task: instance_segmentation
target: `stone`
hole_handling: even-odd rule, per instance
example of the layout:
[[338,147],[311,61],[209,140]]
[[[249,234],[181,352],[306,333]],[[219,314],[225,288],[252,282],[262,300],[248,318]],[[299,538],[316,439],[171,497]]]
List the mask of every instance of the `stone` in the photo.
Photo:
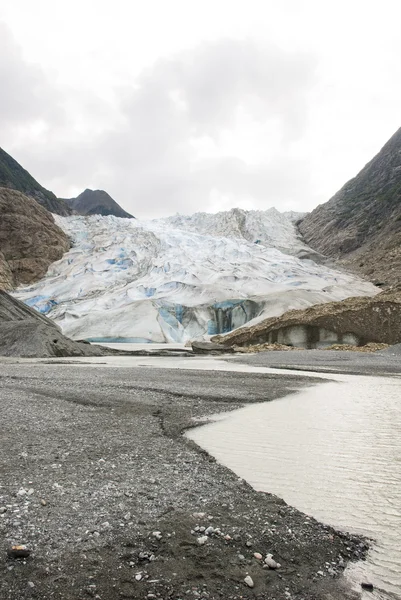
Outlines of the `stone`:
[[263,558],[262,554],[261,554],[257,552],[256,551],[253,555],[255,559],[260,560],[264,559]]
[[244,578],[244,582],[248,587],[252,588],[254,587],[254,583],[252,578],[248,575]]
[[25,545],[13,545],[7,550],[7,554],[9,558],[18,559],[28,558],[30,556],[31,552],[29,548]]
[[374,591],[374,587],[372,583],[364,582],[361,583],[361,588],[367,591]]
[[197,540],[198,545],[204,545],[208,540],[209,539],[208,536],[205,535],[205,536],[198,537]]
[[155,531],[151,534],[156,538],[156,540],[160,541],[162,538],[162,533],[159,531]]
[[274,570],[278,568],[278,563],[273,559],[271,554],[268,554],[265,559],[264,562],[269,568]]

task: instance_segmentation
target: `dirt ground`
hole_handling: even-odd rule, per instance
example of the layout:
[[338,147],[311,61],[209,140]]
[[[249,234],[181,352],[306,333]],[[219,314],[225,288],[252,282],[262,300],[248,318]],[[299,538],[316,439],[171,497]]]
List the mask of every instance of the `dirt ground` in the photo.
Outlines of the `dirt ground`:
[[[4,361],[0,368],[0,599],[72,600],[163,599],[252,599],[325,600],[355,597],[345,586],[341,576],[347,561],[364,558],[368,545],[358,537],[335,531],[302,514],[273,495],[257,492],[181,434],[193,419],[236,408],[247,403],[276,399],[316,380],[299,376],[148,368],[109,368],[54,364],[15,364]],[[26,544],[32,553],[24,560],[6,557],[11,544]],[[265,568],[254,553],[269,554],[282,566],[276,570]],[[255,587],[248,587],[244,580],[249,575]]]

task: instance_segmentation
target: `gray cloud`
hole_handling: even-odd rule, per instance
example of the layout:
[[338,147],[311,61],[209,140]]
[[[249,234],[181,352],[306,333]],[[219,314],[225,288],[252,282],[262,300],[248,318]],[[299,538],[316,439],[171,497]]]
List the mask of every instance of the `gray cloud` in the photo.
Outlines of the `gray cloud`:
[[[295,197],[308,194],[310,185],[304,163],[290,158],[289,147],[301,136],[308,121],[306,96],[314,84],[315,58],[309,54],[289,53],[268,45],[262,46],[250,41],[223,40],[208,43],[169,59],[161,60],[143,72],[133,85],[116,91],[115,103],[106,103],[98,97],[95,89],[92,96],[77,90],[58,90],[53,88],[38,68],[25,64],[11,40],[1,42],[5,58],[0,58],[0,73],[11,85],[9,94],[0,101],[0,110],[17,125],[42,117],[50,125],[33,148],[18,144],[18,154],[36,177],[59,195],[67,195],[72,188],[97,187],[105,189],[128,210],[134,214],[154,215],[210,209],[212,192],[230,197],[234,206],[251,197],[256,208],[266,208],[275,203],[284,208]],[[192,142],[202,137],[209,138],[218,145],[221,136],[234,125],[239,107],[262,125],[272,121],[281,135],[278,147],[273,148],[274,159],[266,164],[252,164],[231,155],[205,159],[197,157]],[[94,121],[94,127],[87,133],[76,126],[76,121]],[[70,103],[61,113],[58,105],[60,94]],[[21,98],[21,104],[12,106],[15,94]]]

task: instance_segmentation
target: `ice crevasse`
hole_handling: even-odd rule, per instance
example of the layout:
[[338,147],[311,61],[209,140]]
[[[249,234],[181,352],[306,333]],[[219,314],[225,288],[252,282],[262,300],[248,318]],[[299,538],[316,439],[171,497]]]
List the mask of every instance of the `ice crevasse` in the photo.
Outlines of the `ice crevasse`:
[[229,331],[251,321],[278,315],[291,308],[303,308],[317,303],[343,299],[355,295],[373,295],[376,291],[374,286],[357,278],[300,257],[311,256],[311,251],[300,240],[293,222],[293,217],[271,209],[267,211],[246,211],[235,209],[227,212],[214,214],[198,213],[189,217],[178,215],[164,219],[145,221],[98,216],[84,217],[55,217],[57,223],[72,239],[72,248],[58,261],[52,264],[46,276],[34,285],[18,289],[14,295],[56,321],[65,334],[73,338],[97,341],[184,342],[191,339]]

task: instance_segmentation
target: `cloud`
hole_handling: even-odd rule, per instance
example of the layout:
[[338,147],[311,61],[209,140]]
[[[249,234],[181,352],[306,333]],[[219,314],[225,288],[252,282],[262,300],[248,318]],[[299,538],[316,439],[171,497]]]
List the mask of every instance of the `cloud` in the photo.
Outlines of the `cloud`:
[[39,66],[29,64],[25,61],[19,48],[6,24],[0,22],[0,79],[1,83],[0,106],[0,127],[4,138],[8,135],[15,137],[26,128],[39,127],[41,123],[49,123],[62,120],[63,115],[58,103],[57,93],[54,87],[49,81]]
[[144,71],[132,84],[112,90],[111,99],[105,100],[98,90],[59,89],[46,78],[39,68],[25,63],[8,32],[5,37],[0,34],[0,72],[9,92],[0,100],[1,119],[9,119],[14,128],[26,128],[41,119],[45,124],[38,135],[32,134],[29,147],[18,141],[16,148],[39,180],[61,196],[89,187],[104,188],[132,214],[151,216],[200,210],[214,210],[227,206],[252,206],[265,209],[277,202],[282,207],[290,207],[294,197],[309,193],[309,182],[303,162],[294,158],[293,147],[301,137],[308,122],[307,96],[315,81],[316,60],[312,55],[285,51],[269,44],[258,44],[250,40],[223,40],[205,43],[175,56],[160,60]]

